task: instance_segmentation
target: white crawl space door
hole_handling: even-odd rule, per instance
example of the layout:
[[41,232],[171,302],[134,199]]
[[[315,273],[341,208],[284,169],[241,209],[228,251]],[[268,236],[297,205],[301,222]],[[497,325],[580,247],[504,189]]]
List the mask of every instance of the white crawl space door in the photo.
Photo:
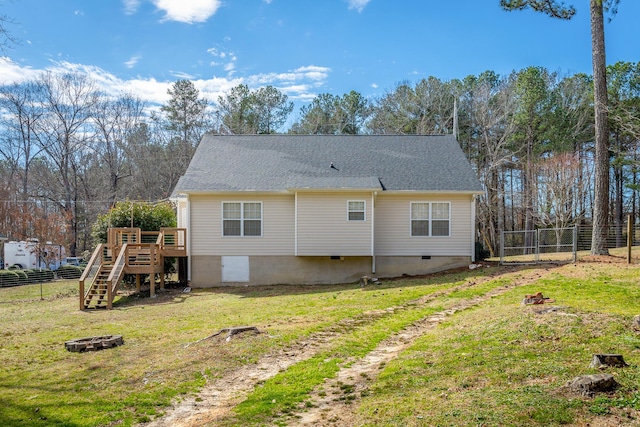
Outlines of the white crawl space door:
[[249,256],[222,256],[222,282],[249,282]]

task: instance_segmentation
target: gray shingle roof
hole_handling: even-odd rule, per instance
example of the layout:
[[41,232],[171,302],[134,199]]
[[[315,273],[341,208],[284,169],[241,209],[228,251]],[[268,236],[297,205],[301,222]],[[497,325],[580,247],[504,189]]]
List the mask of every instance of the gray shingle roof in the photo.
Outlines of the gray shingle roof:
[[483,192],[482,187],[455,138],[451,135],[431,136],[409,135],[357,135],[353,136],[313,135],[214,135],[210,134],[203,137],[185,174],[177,184],[173,194],[227,191],[279,191],[297,189],[351,189],[400,191],[404,190],[448,192]]

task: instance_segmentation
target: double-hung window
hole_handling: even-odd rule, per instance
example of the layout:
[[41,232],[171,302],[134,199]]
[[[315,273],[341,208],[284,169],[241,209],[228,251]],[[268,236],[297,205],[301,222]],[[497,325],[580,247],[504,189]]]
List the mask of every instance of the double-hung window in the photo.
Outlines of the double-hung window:
[[411,236],[450,236],[450,203],[446,202],[411,202]]
[[366,221],[366,201],[347,201],[348,213],[348,221]]
[[223,236],[262,236],[262,202],[223,202],[222,208],[223,230]]

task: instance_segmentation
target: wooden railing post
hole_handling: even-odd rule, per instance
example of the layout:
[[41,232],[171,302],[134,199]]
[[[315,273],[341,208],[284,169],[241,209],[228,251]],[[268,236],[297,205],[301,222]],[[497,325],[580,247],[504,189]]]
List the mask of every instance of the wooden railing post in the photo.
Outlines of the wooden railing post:
[[119,282],[121,280],[128,254],[129,245],[125,243],[120,249],[118,254],[115,260],[114,260],[112,269],[107,280],[107,308],[112,309],[113,296],[115,289]]
[[84,280],[80,278],[79,285],[79,308],[81,311],[84,310],[85,306],[85,295],[84,288],[85,290],[84,284]]
[[107,309],[111,310],[112,308],[112,294],[113,296],[112,287],[112,282],[113,281],[109,280],[107,282]]

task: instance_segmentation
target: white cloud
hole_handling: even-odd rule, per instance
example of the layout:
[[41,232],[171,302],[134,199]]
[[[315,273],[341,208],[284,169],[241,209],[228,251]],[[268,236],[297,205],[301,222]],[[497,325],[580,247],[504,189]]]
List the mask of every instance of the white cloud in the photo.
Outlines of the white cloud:
[[376,89],[378,88],[378,84],[376,83],[372,83],[371,86],[372,88]]
[[129,15],[134,14],[137,10],[140,4],[140,0],[122,0],[123,2],[125,14]]
[[162,21],[176,21],[190,24],[208,21],[209,17],[215,14],[217,10],[221,5],[221,0],[152,0],[157,8],[165,12],[165,16]]
[[191,80],[195,77],[192,75],[184,72],[178,71],[171,71],[170,74],[175,77],[182,80]]
[[75,10],[74,13],[77,16],[84,16],[84,12],[81,10]]
[[331,69],[326,67],[321,67],[312,65],[310,66],[300,67],[294,70],[284,73],[272,73],[260,74],[249,77],[248,81],[255,85],[265,85],[274,84],[277,82],[284,84],[291,84],[303,80],[307,80],[323,83],[328,78],[328,74]]
[[[131,94],[138,97],[149,105],[151,109],[167,102],[169,98],[167,91],[175,81],[159,81],[151,77],[141,77],[125,80],[99,67],[62,61],[56,61],[52,60],[49,66],[41,70],[36,70],[29,67],[24,67],[8,58],[0,57],[0,84],[18,83],[31,79],[36,79],[45,71],[56,73],[77,73],[86,75],[94,81],[100,90],[113,97],[126,93]],[[226,95],[232,88],[244,83],[252,89],[256,89],[270,84],[289,96],[291,100],[306,102],[310,101],[317,95],[316,91],[325,84],[331,69],[326,67],[311,65],[297,68],[284,73],[270,73],[246,76],[234,76],[232,71],[224,77],[215,76],[197,79],[193,76],[182,72],[171,72],[172,76],[179,79],[185,78],[191,80],[200,91],[202,96],[212,101],[217,101],[218,97]]]
[[349,9],[355,9],[359,12],[363,12],[362,11],[370,1],[371,0],[347,0],[349,7]]
[[142,56],[137,55],[136,56],[132,56],[129,60],[124,62],[125,66],[128,68],[132,68],[137,64],[141,57]]
[[215,58],[227,61],[226,63],[222,61],[212,61],[209,63],[211,67],[215,66],[224,65],[223,69],[231,75],[235,72],[236,66],[237,56],[232,52],[225,52],[218,49],[214,47],[207,49],[207,52]]
[[7,57],[0,57],[0,80],[0,84],[4,85],[5,84],[19,83],[37,77],[40,73],[40,71],[34,70],[28,67],[22,67]]
[[232,88],[244,83],[243,78],[235,78],[233,79],[214,76],[212,79],[201,79],[193,81],[194,84],[204,97],[211,101],[217,101],[218,97],[229,93]]

